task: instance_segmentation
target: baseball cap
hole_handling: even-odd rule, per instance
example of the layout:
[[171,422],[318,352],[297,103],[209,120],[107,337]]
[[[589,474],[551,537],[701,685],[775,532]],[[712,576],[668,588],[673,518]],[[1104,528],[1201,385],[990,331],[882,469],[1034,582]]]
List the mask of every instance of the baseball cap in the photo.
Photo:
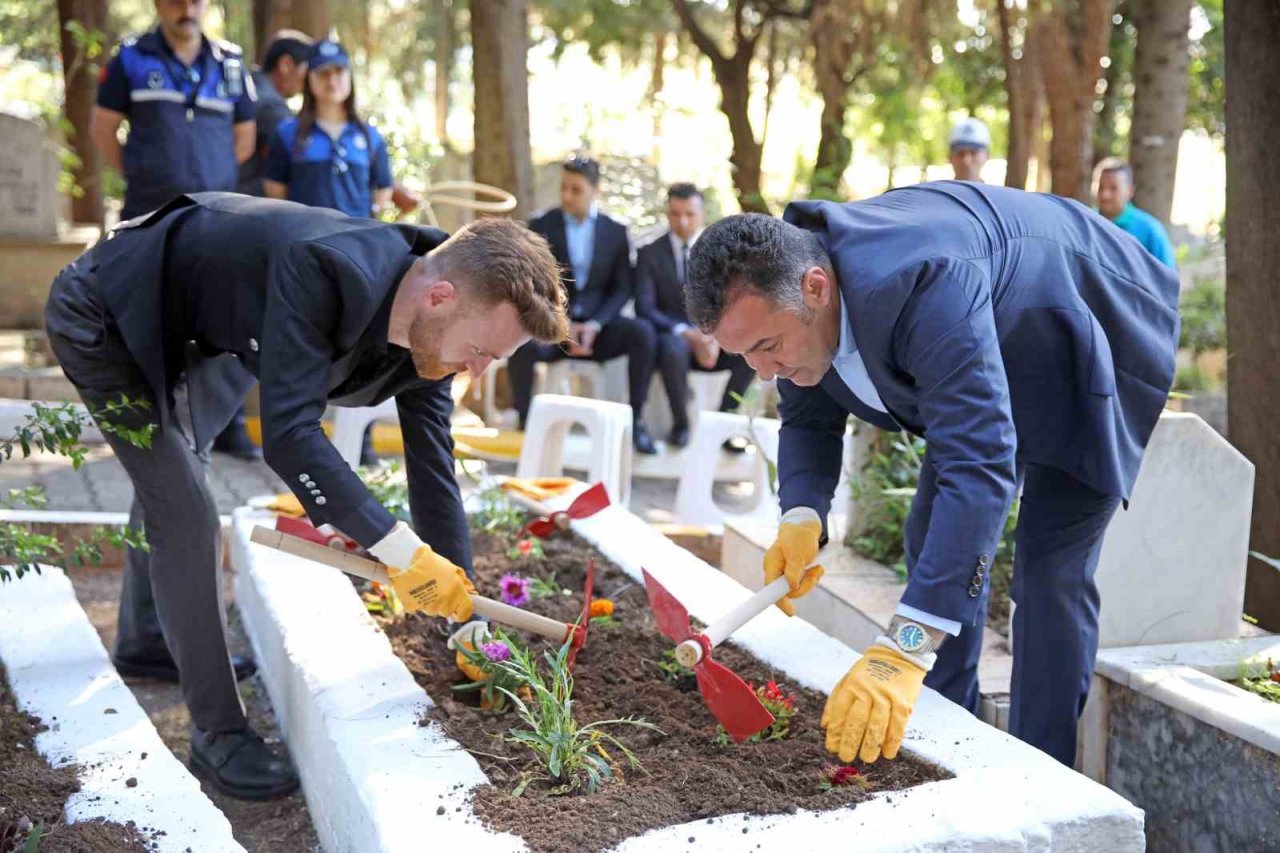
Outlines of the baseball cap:
[[952,148],[963,147],[989,149],[991,144],[990,132],[985,123],[976,118],[970,117],[959,122],[953,127],[948,145]]
[[308,55],[307,61],[308,65],[308,71],[314,71],[329,65],[338,65],[342,67],[349,67],[349,57],[345,50],[340,43],[330,40],[323,40],[315,44]]

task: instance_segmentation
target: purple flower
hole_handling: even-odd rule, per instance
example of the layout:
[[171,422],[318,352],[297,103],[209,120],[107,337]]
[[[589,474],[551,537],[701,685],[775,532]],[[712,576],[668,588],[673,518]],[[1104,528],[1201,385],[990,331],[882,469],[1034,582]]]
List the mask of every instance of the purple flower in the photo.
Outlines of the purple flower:
[[502,601],[510,606],[521,607],[528,603],[529,595],[530,579],[512,574],[502,576],[500,583]]
[[480,650],[489,661],[494,662],[500,662],[508,660],[511,655],[510,649],[505,643],[499,642],[489,642],[481,645]]

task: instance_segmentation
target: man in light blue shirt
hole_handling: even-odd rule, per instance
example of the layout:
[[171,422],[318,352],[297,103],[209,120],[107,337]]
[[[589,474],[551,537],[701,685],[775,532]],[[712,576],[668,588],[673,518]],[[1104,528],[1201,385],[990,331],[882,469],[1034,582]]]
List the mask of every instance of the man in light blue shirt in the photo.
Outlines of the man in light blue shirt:
[[1163,263],[1172,268],[1176,268],[1173,246],[1162,223],[1158,218],[1134,205],[1132,199],[1135,190],[1132,167],[1126,162],[1112,157],[1100,163],[1097,171],[1096,190],[1097,210],[1105,217],[1120,228],[1134,236],[1145,249]]
[[656,357],[656,334],[648,323],[620,314],[632,295],[632,271],[630,242],[626,226],[599,211],[596,199],[600,177],[600,165],[590,157],[576,156],[563,163],[560,206],[530,221],[530,228],[545,238],[562,269],[562,279],[569,299],[570,339],[560,345],[532,341],[519,349],[508,361],[508,372],[514,404],[523,430],[531,402],[535,364],[569,358],[605,362],[625,355],[628,359],[629,399],[633,412],[633,443],[637,453],[656,454],[656,447],[641,418]]

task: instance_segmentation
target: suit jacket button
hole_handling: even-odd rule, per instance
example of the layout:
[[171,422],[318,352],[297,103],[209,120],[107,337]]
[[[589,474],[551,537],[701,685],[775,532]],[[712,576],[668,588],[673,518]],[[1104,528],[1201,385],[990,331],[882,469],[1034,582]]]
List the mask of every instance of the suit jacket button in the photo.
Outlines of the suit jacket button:
[[980,587],[983,582],[983,578],[979,575],[975,575],[971,583],[974,586]]
[[971,586],[968,590],[968,596],[971,598],[977,598],[980,593],[980,588],[976,586]]
[[976,574],[979,578],[985,574],[986,568],[984,565],[980,564],[976,568]]
[[259,352],[259,344],[255,338],[250,338],[248,343],[251,351],[255,352]]
[[984,567],[989,564],[989,557],[985,554],[981,554],[978,559],[978,564]]
[[322,494],[321,490],[317,489],[311,489],[310,494],[314,496],[318,496],[322,495]]
[[324,496],[320,496],[315,498],[315,503],[320,506],[326,505],[327,501]]
[[298,479],[300,483],[306,484],[310,479],[309,474],[304,473],[300,474]]

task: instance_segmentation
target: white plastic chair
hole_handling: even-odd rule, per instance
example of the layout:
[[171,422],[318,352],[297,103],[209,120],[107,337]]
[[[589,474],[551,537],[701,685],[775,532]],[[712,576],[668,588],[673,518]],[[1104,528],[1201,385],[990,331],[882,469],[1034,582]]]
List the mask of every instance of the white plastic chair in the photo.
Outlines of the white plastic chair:
[[394,396],[374,407],[349,408],[345,407],[334,407],[332,442],[343,458],[354,469],[359,468],[362,440],[366,428],[375,421],[386,419],[398,421],[398,412]]
[[558,476],[563,473],[565,445],[570,428],[575,424],[583,426],[590,442],[588,477],[590,482],[603,482],[613,502],[625,506],[630,500],[632,453],[632,420],[630,406],[621,403],[542,393],[533,399],[526,427],[516,477]]

